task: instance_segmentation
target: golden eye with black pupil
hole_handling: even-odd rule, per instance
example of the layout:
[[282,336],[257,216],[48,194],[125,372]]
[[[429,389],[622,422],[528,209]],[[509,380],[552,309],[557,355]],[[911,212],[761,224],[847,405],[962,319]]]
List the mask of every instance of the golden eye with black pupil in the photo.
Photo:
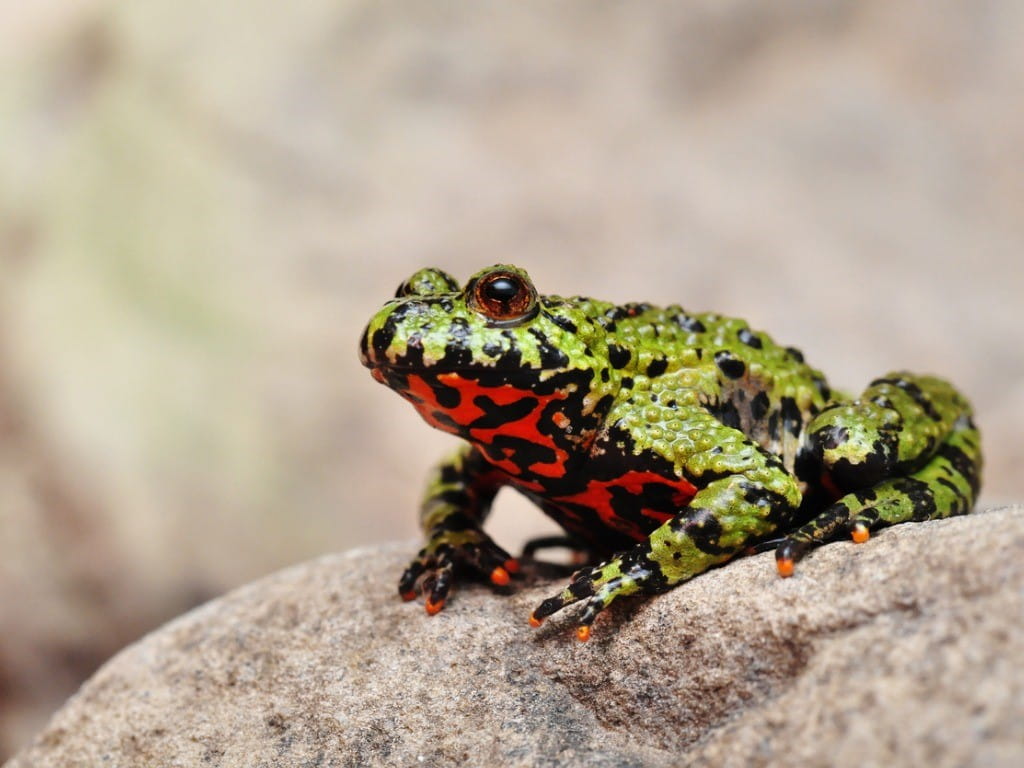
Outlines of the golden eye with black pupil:
[[520,275],[511,272],[499,271],[481,277],[473,284],[470,295],[470,303],[473,309],[479,312],[493,322],[499,324],[512,324],[533,315],[536,309],[536,294],[532,285]]

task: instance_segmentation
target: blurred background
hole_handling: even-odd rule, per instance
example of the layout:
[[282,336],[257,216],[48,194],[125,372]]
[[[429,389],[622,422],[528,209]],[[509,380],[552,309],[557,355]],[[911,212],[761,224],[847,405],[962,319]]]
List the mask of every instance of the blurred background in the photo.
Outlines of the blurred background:
[[[985,505],[1024,499],[1024,344],[1024,98],[1024,4],[1013,0],[891,3],[886,0],[702,0],[686,3],[545,3],[216,0],[0,0],[0,760],[24,743],[80,681],[113,652],[169,618],[240,583],[323,553],[416,534],[415,509],[427,468],[454,444],[368,376],[356,360],[356,341],[367,318],[415,268],[436,264],[463,279],[480,267],[503,260],[528,268],[541,292],[669,303],[739,315],[797,347],[839,387],[854,389],[892,368],[940,372],[957,381],[976,404],[987,447]],[[491,529],[509,547],[549,527],[537,512],[503,495]]]

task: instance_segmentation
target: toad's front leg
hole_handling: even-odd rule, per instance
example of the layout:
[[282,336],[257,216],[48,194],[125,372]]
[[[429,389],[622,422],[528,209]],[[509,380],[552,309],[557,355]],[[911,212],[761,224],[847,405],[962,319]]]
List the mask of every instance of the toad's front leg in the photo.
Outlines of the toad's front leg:
[[751,465],[747,471],[715,480],[699,491],[679,514],[653,531],[648,539],[596,566],[578,571],[564,590],[540,604],[530,616],[530,625],[539,626],[544,619],[565,607],[578,602],[585,603],[577,628],[577,637],[584,642],[590,638],[592,624],[599,613],[618,597],[639,593],[648,594],[663,592],[735,556],[750,544],[785,525],[799,506],[800,494],[796,481],[778,462],[751,448],[748,452]]
[[503,481],[475,448],[466,445],[436,469],[430,481],[421,509],[421,524],[428,540],[404,572],[399,582],[398,590],[404,600],[413,600],[417,593],[416,585],[420,582],[427,612],[433,615],[442,609],[452,586],[458,567],[467,568],[488,578],[494,585],[503,586],[509,582],[509,573],[518,570],[518,563],[480,528]]

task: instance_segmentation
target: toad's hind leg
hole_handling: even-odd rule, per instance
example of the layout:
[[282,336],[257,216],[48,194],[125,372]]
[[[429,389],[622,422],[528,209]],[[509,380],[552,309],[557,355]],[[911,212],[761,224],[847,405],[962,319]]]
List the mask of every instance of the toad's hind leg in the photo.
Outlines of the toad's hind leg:
[[589,639],[591,623],[616,598],[639,593],[652,594],[665,591],[735,556],[753,541],[762,539],[779,526],[781,520],[789,520],[799,505],[800,495],[795,478],[785,472],[778,459],[748,443],[737,443],[736,455],[729,457],[737,462],[746,461],[749,465],[745,474],[736,474],[714,480],[696,493],[690,503],[673,518],[655,529],[647,539],[595,566],[579,570],[562,592],[542,602],[531,615],[530,624],[536,627],[547,617],[567,606],[580,602],[584,603],[577,629],[579,640]]
[[868,540],[870,530],[902,522],[942,518],[969,512],[977,496],[982,462],[979,433],[972,422],[969,403],[944,380],[903,374],[892,374],[871,384],[860,400],[826,409],[808,425],[809,453],[822,470],[823,483],[833,485],[845,495],[797,530],[785,537],[775,552],[780,574],[791,575],[794,562],[811,548],[848,532],[857,543]]

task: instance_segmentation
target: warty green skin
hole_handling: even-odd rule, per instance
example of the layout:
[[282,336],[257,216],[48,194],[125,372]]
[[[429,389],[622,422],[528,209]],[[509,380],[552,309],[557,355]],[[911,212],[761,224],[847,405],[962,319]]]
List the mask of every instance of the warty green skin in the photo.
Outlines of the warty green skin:
[[467,439],[467,444],[433,474],[420,515],[428,542],[400,579],[400,592],[408,598],[421,580],[431,614],[443,606],[458,568],[483,573],[501,584],[517,563],[481,529],[496,491],[507,484],[526,494],[568,531],[571,542],[603,560],[576,573],[568,586],[536,608],[535,623],[570,604],[585,603],[578,623],[585,628],[618,596],[664,591],[753,547],[777,546],[776,555],[783,576],[807,549],[848,532],[863,540],[870,530],[889,524],[967,513],[974,504],[980,480],[980,443],[966,399],[942,379],[900,372],[876,380],[856,400],[837,395],[795,349],[780,346],[739,319],[644,304],[617,305],[581,297],[538,296],[521,318],[496,320],[473,299],[480,284],[499,274],[533,291],[525,271],[500,264],[474,275],[463,288],[441,270],[422,269],[401,285],[397,296],[371,319],[360,343],[361,358],[378,379],[409,399],[430,424]]

